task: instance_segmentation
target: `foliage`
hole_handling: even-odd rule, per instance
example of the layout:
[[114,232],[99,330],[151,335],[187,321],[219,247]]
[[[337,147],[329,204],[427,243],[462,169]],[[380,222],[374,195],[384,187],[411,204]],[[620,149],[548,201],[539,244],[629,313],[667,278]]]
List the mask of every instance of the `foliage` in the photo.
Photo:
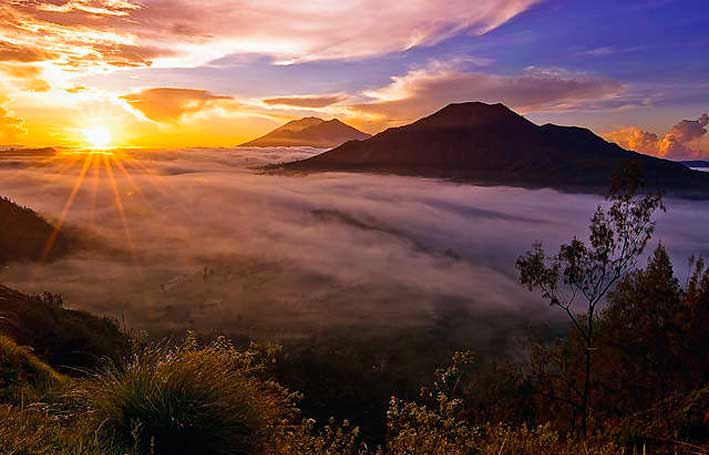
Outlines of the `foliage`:
[[316,422],[312,419],[303,419],[298,425],[284,425],[279,428],[268,446],[267,453],[271,455],[366,455],[369,451],[366,445],[360,441],[359,428],[351,426],[347,420],[338,425],[334,419],[330,419],[329,423],[320,430],[316,427]]
[[[589,237],[587,243],[575,238],[569,243],[561,246],[558,253],[552,256],[547,256],[541,244],[537,243],[526,255],[519,258],[517,262],[521,282],[531,290],[538,289],[551,306],[558,307],[565,312],[584,345],[584,376],[580,399],[572,397],[567,398],[575,401],[581,415],[581,431],[586,434],[591,394],[592,354],[595,349],[596,314],[598,306],[618,281],[635,268],[638,258],[643,252],[655,229],[654,214],[657,209],[662,207],[661,196],[653,194],[639,195],[637,186],[632,183],[614,189],[608,196],[609,207],[599,206],[591,220]],[[579,301],[583,302],[582,311],[578,310]]]
[[172,348],[157,346],[148,347],[135,354],[125,366],[108,365],[90,378],[78,381],[73,393],[74,401],[96,425],[106,438],[114,438],[127,447],[133,440],[141,452],[172,455],[198,453],[208,454],[259,453],[274,426],[293,412],[291,397],[276,384],[256,379],[264,367],[253,350],[239,351],[223,337],[201,348],[193,337],[189,337],[182,345]]

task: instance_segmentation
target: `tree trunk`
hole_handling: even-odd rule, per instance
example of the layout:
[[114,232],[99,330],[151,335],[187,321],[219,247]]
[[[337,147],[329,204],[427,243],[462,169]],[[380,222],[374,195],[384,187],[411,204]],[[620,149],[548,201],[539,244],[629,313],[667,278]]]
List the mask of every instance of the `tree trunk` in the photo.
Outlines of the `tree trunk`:
[[581,430],[584,437],[586,437],[587,433],[587,422],[589,407],[590,384],[591,372],[591,345],[586,346],[585,359],[585,372],[583,393],[582,402],[582,426]]

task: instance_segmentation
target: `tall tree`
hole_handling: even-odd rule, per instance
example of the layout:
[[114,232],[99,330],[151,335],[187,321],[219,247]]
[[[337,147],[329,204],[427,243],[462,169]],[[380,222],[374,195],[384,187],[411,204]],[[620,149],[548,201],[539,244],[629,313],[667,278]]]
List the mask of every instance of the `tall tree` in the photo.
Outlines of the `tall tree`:
[[609,305],[603,310],[597,340],[607,359],[606,377],[618,386],[612,401],[614,406],[627,412],[637,411],[647,406],[647,402],[657,402],[667,397],[672,389],[672,381],[682,366],[678,356],[683,337],[679,317],[682,312],[682,290],[678,280],[674,275],[672,264],[665,248],[661,245],[656,248],[645,269],[632,272],[619,282],[615,289],[609,296]]
[[636,267],[638,259],[645,249],[655,230],[654,214],[658,208],[663,208],[661,196],[657,194],[644,194],[640,192],[639,180],[630,174],[630,178],[616,179],[606,198],[606,203],[599,205],[591,220],[589,237],[587,242],[574,238],[570,243],[562,245],[557,254],[548,256],[540,243],[535,243],[530,251],[516,261],[520,275],[520,281],[531,290],[540,290],[542,295],[551,305],[564,311],[583,342],[584,350],[584,368],[583,387],[579,406],[581,414],[581,431],[585,435],[587,431],[592,368],[592,355],[595,348],[595,332],[598,306],[615,284]]

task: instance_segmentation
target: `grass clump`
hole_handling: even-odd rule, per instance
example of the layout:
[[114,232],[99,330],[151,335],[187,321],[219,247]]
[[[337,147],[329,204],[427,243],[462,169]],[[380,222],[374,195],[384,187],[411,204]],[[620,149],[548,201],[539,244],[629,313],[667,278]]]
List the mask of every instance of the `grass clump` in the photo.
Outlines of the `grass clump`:
[[88,379],[78,381],[72,395],[106,440],[113,440],[127,448],[132,447],[137,453],[166,454],[250,454],[263,453],[262,448],[273,428],[290,408],[288,395],[283,389],[259,377],[263,366],[252,351],[239,351],[222,337],[202,348],[192,336],[184,344],[171,348],[160,346],[142,349],[123,366],[109,365]]
[[57,372],[38,358],[26,348],[19,346],[10,338],[0,334],[0,402],[17,403],[40,400],[53,389],[66,383],[68,379]]

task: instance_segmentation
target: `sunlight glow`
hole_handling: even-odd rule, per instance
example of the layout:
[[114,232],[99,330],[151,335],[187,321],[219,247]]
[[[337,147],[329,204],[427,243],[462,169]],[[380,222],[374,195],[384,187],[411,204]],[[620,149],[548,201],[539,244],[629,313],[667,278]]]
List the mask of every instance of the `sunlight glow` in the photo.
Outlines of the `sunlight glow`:
[[104,127],[95,127],[93,128],[83,129],[82,132],[84,135],[86,140],[90,146],[96,149],[103,149],[111,147],[112,139],[111,134],[109,130]]

